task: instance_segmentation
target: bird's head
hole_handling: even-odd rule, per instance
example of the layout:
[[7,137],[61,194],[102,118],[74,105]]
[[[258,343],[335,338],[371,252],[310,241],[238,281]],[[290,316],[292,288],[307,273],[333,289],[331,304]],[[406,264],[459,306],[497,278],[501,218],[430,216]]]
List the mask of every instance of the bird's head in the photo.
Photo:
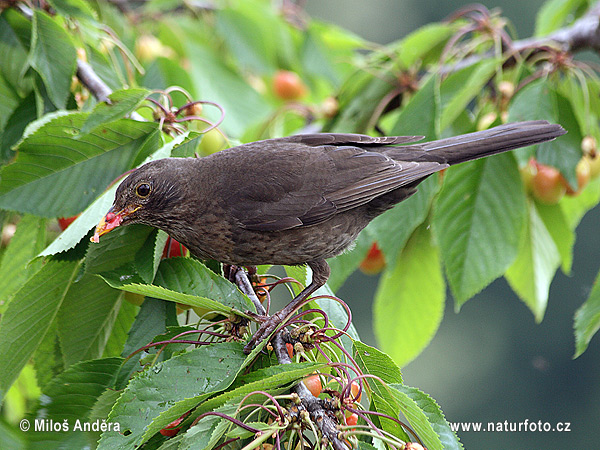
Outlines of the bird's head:
[[92,242],[98,242],[100,237],[118,226],[136,223],[144,224],[164,229],[171,217],[175,206],[182,196],[184,187],[181,180],[185,178],[184,172],[185,166],[183,160],[173,159],[163,159],[150,162],[136,169],[123,180],[117,189],[113,205],[96,227]]

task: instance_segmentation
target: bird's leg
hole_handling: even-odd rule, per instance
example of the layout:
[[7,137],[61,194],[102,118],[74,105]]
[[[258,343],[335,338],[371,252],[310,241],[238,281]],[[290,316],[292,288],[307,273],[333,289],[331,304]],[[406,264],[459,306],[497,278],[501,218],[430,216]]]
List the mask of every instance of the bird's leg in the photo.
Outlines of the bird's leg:
[[274,332],[278,325],[288,319],[307,299],[314,292],[325,284],[330,274],[330,269],[326,261],[322,259],[309,262],[308,264],[312,271],[312,279],[310,284],[304,289],[287,305],[281,310],[275,314],[267,318],[262,324],[244,348],[245,353],[250,353],[255,346]]

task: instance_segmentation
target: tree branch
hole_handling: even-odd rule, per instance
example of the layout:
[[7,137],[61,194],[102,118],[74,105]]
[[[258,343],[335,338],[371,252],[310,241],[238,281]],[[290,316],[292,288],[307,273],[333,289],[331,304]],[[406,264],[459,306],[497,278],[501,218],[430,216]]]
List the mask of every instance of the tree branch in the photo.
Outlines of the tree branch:
[[[311,419],[319,428],[322,434],[332,445],[335,450],[348,450],[349,448],[343,441],[338,438],[339,431],[336,420],[328,414],[327,410],[323,407],[322,400],[314,397],[307,387],[301,381],[291,389],[298,395],[301,401],[301,407],[305,409],[310,415]],[[291,364],[292,362],[287,351],[284,336],[289,332],[284,328],[276,332],[272,340],[272,344],[279,363],[282,364]],[[250,282],[244,269],[237,271],[235,276],[236,282],[241,291],[252,299],[254,297],[258,301]]]
[[[524,53],[533,49],[550,46],[558,46],[562,52],[575,52],[583,50],[593,50],[600,53],[600,2],[597,2],[580,18],[571,25],[555,31],[547,36],[525,39],[514,41],[510,47],[506,49],[506,53],[511,54]],[[444,65],[440,69],[440,73],[444,75],[468,67],[486,59],[494,56],[494,52],[490,51],[485,53],[467,57],[455,64]]]

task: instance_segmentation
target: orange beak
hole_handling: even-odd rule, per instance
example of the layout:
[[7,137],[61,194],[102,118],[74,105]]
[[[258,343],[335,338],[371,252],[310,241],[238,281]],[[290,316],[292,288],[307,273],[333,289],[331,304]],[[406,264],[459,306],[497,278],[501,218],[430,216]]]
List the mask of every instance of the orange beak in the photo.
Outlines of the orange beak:
[[120,225],[125,217],[129,215],[138,210],[140,206],[134,207],[127,207],[116,213],[114,213],[112,207],[107,213],[101,220],[96,227],[94,234],[90,239],[91,242],[98,243],[99,241],[99,237],[107,233]]

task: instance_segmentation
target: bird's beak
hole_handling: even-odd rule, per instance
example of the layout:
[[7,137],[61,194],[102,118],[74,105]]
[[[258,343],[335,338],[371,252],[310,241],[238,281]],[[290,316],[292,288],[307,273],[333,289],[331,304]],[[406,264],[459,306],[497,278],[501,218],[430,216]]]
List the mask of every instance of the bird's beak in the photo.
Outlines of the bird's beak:
[[98,224],[95,229],[94,235],[90,239],[91,242],[98,243],[99,241],[99,237],[107,233],[121,224],[124,218],[138,210],[142,206],[129,206],[115,213],[114,211],[114,207],[111,208]]

